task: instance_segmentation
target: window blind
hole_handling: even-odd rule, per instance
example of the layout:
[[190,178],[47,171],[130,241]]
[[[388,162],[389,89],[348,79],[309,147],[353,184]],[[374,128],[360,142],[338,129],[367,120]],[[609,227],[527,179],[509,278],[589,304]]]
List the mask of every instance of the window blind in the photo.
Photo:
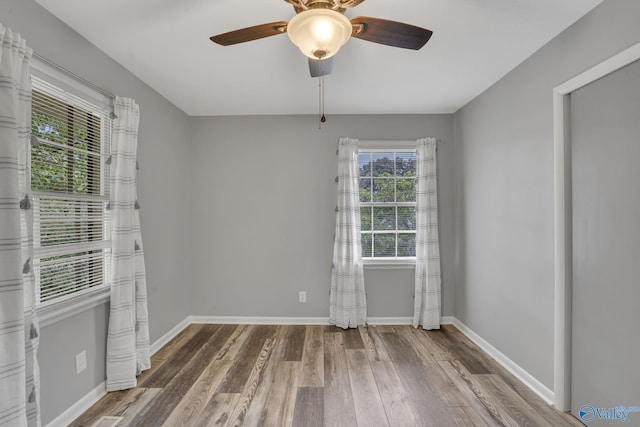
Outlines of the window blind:
[[109,154],[112,123],[108,112],[102,107],[57,87],[37,77],[32,77],[32,131],[31,156],[31,182],[34,216],[34,255],[33,264],[36,281],[37,302],[41,305],[60,301],[110,285],[110,256],[111,250],[109,216]]

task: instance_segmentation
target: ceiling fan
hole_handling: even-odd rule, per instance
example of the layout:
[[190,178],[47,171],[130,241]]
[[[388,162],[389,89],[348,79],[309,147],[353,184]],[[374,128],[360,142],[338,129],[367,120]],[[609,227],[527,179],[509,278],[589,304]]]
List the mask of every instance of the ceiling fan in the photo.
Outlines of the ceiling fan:
[[329,74],[332,69],[333,57],[351,36],[367,41],[395,47],[417,50],[423,47],[432,35],[432,31],[405,23],[369,17],[356,17],[349,20],[343,13],[346,9],[354,8],[365,0],[284,0],[295,8],[296,15],[289,22],[280,21],[254,26],[220,34],[210,37],[212,41],[220,45],[227,46],[287,33],[292,42],[309,58],[309,66],[312,77],[319,77]]

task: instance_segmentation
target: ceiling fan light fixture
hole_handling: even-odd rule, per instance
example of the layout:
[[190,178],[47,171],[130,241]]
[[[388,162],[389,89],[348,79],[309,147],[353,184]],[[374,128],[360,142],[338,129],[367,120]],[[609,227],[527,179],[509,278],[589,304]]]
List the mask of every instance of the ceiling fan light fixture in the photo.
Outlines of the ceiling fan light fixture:
[[287,29],[287,33],[291,41],[308,57],[314,59],[324,59],[329,58],[336,54],[341,47],[349,40],[352,32],[352,25],[348,18],[336,11],[328,9],[311,9],[299,13],[288,22]]

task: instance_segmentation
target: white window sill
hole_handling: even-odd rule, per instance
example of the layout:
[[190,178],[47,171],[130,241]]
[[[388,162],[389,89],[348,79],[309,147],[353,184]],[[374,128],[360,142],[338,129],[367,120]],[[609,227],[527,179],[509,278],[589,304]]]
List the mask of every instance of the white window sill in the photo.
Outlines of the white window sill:
[[38,307],[36,309],[40,327],[45,327],[56,323],[62,320],[110,301],[110,288],[106,287],[90,292],[62,301],[48,305]]
[[388,260],[379,259],[375,260],[363,260],[363,265],[366,270],[385,269],[415,269],[416,262],[415,259],[403,260]]

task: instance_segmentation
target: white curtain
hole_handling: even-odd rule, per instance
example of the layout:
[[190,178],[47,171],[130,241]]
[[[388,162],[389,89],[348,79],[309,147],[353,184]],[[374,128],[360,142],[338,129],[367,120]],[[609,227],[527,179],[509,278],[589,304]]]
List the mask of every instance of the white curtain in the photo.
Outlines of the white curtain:
[[31,89],[29,64],[32,53],[21,36],[0,24],[0,425],[17,426],[40,426],[39,389],[39,376],[37,356],[39,330],[35,309],[35,289],[32,264],[33,247],[32,230],[33,217],[31,207],[30,187],[29,148],[31,116]]
[[361,252],[361,232],[359,198],[358,140],[344,138],[339,140],[338,153],[338,183],[334,248],[330,295],[330,323],[346,329],[366,324],[366,300],[362,259]]
[[432,138],[417,140],[417,176],[416,199],[416,260],[415,283],[415,301],[413,327],[421,326],[425,329],[439,329],[441,312],[441,283],[438,226],[436,139]]
[[107,342],[107,391],[114,391],[136,387],[136,375],[150,367],[147,297],[143,249],[140,226],[137,196],[137,140],[139,120],[139,107],[132,99],[116,97],[115,104],[115,113],[117,117],[114,121],[110,163],[111,165],[110,206],[112,230],[112,280],[109,327]]

